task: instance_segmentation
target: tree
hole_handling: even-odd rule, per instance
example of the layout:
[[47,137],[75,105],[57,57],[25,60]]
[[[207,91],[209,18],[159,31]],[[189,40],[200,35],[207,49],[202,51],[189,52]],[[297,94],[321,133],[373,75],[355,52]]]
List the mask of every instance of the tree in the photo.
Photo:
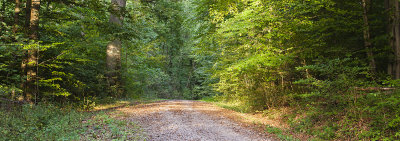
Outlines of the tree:
[[393,53],[394,57],[389,60],[387,71],[389,75],[393,76],[393,78],[398,79],[400,79],[400,12],[399,1],[397,0],[387,0],[385,5],[387,10],[389,14],[389,23],[388,28],[389,40],[389,44],[391,51],[389,52]]
[[[117,37],[112,41],[108,43],[106,52],[107,54],[106,62],[107,62],[108,75],[108,79],[110,86],[117,86],[121,84],[120,72],[121,68],[121,49],[122,45],[121,40]],[[126,1],[124,0],[112,0],[111,5],[111,13],[109,21],[114,26],[122,26],[123,19],[124,19],[122,15],[122,10],[126,5]]]
[[21,0],[15,0],[15,4],[14,15],[14,22],[13,29],[13,33],[16,33],[18,29],[19,20],[19,16],[21,11],[20,7],[21,3]]
[[398,0],[394,0],[394,24],[393,22],[394,30],[394,36],[395,40],[394,47],[395,61],[394,65],[395,75],[395,79],[400,79],[400,9],[399,2]]
[[[33,47],[29,49],[27,53],[26,66],[26,77],[27,77],[24,88],[24,99],[29,102],[32,102],[32,99],[35,94],[35,97],[38,93],[37,87],[35,87],[35,81],[37,78],[37,73],[36,66],[37,68],[38,55],[37,57],[38,50],[33,45]],[[38,32],[39,24],[39,20],[40,0],[28,0],[26,5],[30,5],[28,10],[29,16],[27,14],[27,17],[29,17],[29,38],[34,41],[38,41],[39,39],[39,30]]]
[[372,45],[370,39],[371,41],[370,32],[370,28],[368,18],[368,13],[370,6],[370,1],[368,0],[362,0],[363,14],[363,20],[364,24],[363,28],[364,46],[367,53],[367,56],[369,60],[370,71],[375,74],[376,72],[376,65],[372,49]]

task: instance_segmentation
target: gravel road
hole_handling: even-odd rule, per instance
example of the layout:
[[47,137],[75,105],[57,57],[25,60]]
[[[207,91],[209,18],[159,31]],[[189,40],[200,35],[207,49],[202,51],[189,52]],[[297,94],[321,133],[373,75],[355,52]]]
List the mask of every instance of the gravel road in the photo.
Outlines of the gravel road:
[[259,141],[274,140],[269,138],[264,134],[250,128],[223,116],[225,114],[220,112],[227,112],[216,106],[204,102],[180,100],[170,100],[147,104],[146,104],[120,109],[127,114],[127,118],[132,121],[135,122],[143,128],[145,136],[145,140],[158,141],[225,141]]

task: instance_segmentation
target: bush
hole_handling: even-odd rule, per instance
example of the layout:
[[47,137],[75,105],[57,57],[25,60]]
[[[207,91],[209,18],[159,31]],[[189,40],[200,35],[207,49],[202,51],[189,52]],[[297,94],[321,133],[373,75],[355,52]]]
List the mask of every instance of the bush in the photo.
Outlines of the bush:
[[0,115],[3,115],[0,119],[0,135],[0,140],[79,140],[79,134],[82,130],[81,125],[82,114],[73,110],[67,109],[61,109],[51,105],[45,105],[42,104],[38,105],[24,105],[16,109],[10,111],[0,110]]
[[[343,59],[336,59],[332,60],[318,62],[314,65],[298,67],[298,70],[309,70],[308,78],[297,81],[296,84],[301,86],[309,91],[308,93],[295,95],[296,102],[303,106],[301,112],[306,113],[304,118],[293,120],[289,120],[295,130],[313,135],[324,140],[332,140],[330,139],[341,140],[349,139],[356,140],[398,140],[400,137],[400,91],[359,90],[355,87],[386,87],[383,85],[379,85],[367,79],[372,79],[369,74],[368,69],[369,68],[355,65],[357,60]],[[390,87],[398,87],[398,80],[388,80],[383,82]]]

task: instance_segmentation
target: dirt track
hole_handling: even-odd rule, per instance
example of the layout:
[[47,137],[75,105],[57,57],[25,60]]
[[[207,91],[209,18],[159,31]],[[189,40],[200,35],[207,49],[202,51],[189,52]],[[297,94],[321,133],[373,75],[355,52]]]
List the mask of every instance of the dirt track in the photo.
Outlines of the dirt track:
[[265,134],[261,133],[232,120],[223,116],[223,112],[227,111],[208,103],[195,101],[173,100],[165,101],[119,109],[126,113],[128,119],[138,124],[143,128],[146,135],[145,139],[148,140],[162,141],[193,140],[198,140],[236,141],[246,141],[255,140],[260,141],[269,140],[273,140],[273,139],[266,137]]

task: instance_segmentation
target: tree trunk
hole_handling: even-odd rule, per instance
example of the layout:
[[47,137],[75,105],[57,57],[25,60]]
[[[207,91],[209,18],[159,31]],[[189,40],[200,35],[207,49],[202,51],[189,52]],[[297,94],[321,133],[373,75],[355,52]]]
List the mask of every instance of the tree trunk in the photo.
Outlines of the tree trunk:
[[393,22],[394,30],[394,38],[395,40],[394,47],[395,61],[393,67],[394,65],[395,75],[395,79],[400,79],[400,27],[399,20],[400,16],[399,9],[400,11],[399,2],[398,0],[394,0],[394,5],[395,9],[394,14],[394,24]]
[[25,12],[26,17],[25,21],[25,25],[24,28],[25,26],[25,31],[28,36],[29,34],[30,28],[29,30],[30,24],[30,20],[31,10],[32,0],[27,0],[26,5],[25,11],[26,13]]
[[[114,40],[110,42],[107,46],[107,56],[106,60],[108,71],[108,78],[110,86],[115,86],[121,84],[120,82],[121,76],[120,72],[121,66],[121,49],[122,45],[121,41],[117,38],[114,39]],[[122,26],[123,17],[122,14],[122,10],[126,5],[126,0],[112,0],[112,9],[109,21],[112,24],[119,25],[117,26]]]
[[[387,32],[388,36],[389,34],[388,44],[392,50],[393,48],[394,50],[393,46],[394,48],[395,39],[393,38],[394,36],[394,30],[393,15],[388,15],[388,19]],[[392,14],[394,12],[389,12],[393,10],[393,0],[385,0],[385,6],[386,12],[387,10],[389,14]],[[388,75],[393,76],[393,62],[394,62],[392,58],[388,58],[387,73]]]
[[[25,32],[26,36],[30,36],[29,35],[30,28],[29,30],[30,24],[31,6],[32,2],[31,0],[27,0],[26,2],[25,13],[25,19],[24,28],[24,34]],[[23,57],[21,63],[21,76],[27,77],[27,68],[28,58],[27,51],[25,50],[23,50]],[[23,94],[22,98],[19,98],[20,101],[25,100],[32,97],[33,96],[29,94],[27,88],[28,86],[27,79],[21,83],[21,89],[23,90]]]
[[15,13],[14,18],[13,33],[16,33],[18,30],[19,20],[19,16],[21,11],[20,7],[21,3],[21,0],[15,0],[15,6],[14,15]]
[[39,26],[39,16],[40,4],[40,0],[33,0],[31,6],[30,19],[30,23],[29,27],[30,31],[30,36],[29,34],[30,39],[34,40],[38,40],[39,38],[38,30]]
[[[37,50],[36,48],[32,48],[28,50],[28,52],[26,61],[26,71],[27,79],[25,83],[25,88],[24,97],[26,101],[31,102],[32,102],[32,100],[33,96],[37,96],[37,90],[35,86],[35,81],[37,78],[37,70],[35,69],[37,62]],[[29,18],[30,16],[29,23],[29,39],[37,41],[39,38],[38,30],[39,24],[39,16],[40,4],[40,0],[28,0],[30,7]]]
[[368,59],[369,61],[370,71],[375,74],[376,70],[376,65],[372,49],[372,46],[370,36],[370,29],[368,19],[368,14],[370,1],[368,0],[362,0],[363,12],[363,16],[364,26],[363,30],[364,38],[364,46],[366,50]]
[[115,41],[110,42],[107,46],[107,62],[108,74],[110,86],[113,86],[118,84],[120,72],[121,60],[121,41],[117,39],[113,40]]

